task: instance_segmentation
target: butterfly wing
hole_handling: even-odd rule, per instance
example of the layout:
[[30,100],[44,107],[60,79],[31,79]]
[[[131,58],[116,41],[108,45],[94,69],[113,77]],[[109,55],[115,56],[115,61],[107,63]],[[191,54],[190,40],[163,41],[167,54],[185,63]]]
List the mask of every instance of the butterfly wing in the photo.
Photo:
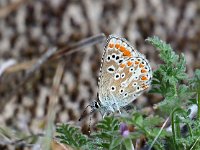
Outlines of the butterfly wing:
[[[105,47],[104,52],[102,59],[102,65],[100,71],[99,84],[98,82],[99,88],[99,100],[102,105],[110,108],[117,107],[118,108],[126,105],[136,98],[141,92],[149,86],[152,74],[151,69],[148,62],[145,57],[132,47],[124,38],[120,38],[116,36],[111,35],[107,40]],[[135,84],[137,82],[137,87]],[[140,89],[137,88],[140,87]],[[134,86],[133,85],[134,82]]]
[[[143,91],[149,87],[151,82],[152,76],[152,72],[148,62],[141,54],[139,57],[137,57],[131,58],[125,61],[124,62],[125,66],[122,68],[119,67],[117,71],[116,71],[114,75],[115,77],[114,79],[111,79],[111,85],[109,86],[116,86],[116,90],[114,91],[111,90],[111,95],[114,95],[117,103],[115,104],[119,106],[117,107],[121,107],[125,106],[134,100],[141,94],[143,93]],[[115,78],[119,75],[121,77],[117,78]]]

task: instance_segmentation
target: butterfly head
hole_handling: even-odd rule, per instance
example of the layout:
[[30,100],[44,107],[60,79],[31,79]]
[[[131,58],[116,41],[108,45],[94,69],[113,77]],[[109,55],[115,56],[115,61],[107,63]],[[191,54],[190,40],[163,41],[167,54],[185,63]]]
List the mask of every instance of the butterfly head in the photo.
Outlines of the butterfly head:
[[92,110],[91,111],[91,112],[95,112],[96,110],[100,109],[101,105],[100,104],[97,100],[94,100],[94,101],[90,103],[90,106]]
[[84,115],[88,107],[92,108],[91,109],[90,113],[87,115],[90,115],[100,109],[101,107],[100,103],[96,100],[93,100],[90,104],[86,106],[79,120],[79,121],[83,119],[84,117]]

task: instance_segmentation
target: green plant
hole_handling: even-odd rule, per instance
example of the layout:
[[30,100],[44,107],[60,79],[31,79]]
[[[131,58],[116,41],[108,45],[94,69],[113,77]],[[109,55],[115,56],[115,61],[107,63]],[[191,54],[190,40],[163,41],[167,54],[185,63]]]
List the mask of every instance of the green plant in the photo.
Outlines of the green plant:
[[[163,100],[156,105],[157,111],[155,111],[155,116],[148,117],[143,114],[140,111],[122,115],[118,117],[110,116],[106,117],[96,125],[97,131],[93,132],[90,136],[83,135],[78,129],[67,124],[63,124],[57,128],[58,138],[61,143],[65,143],[77,149],[102,149],[117,150],[132,149],[137,140],[140,139],[146,141],[145,146],[152,144],[154,149],[158,150],[171,149],[176,149],[180,150],[184,149],[189,150],[196,150],[200,149],[200,99],[200,70],[196,70],[194,77],[188,78],[186,71],[186,61],[183,54],[177,55],[168,43],[167,44],[157,37],[153,37],[146,40],[154,46],[158,50],[160,59],[164,62],[158,66],[158,69],[154,71],[152,85],[151,93],[159,94],[163,96]],[[165,129],[161,129],[161,126],[167,116],[169,116],[171,120],[171,126],[172,132],[168,131]],[[188,109],[189,105],[197,105],[198,109],[197,118],[189,118],[190,110]],[[129,126],[133,127],[135,129],[130,131]],[[152,143],[156,137],[155,143]],[[184,126],[185,130],[182,130]]]
[[88,140],[88,137],[87,137],[80,132],[78,128],[70,126],[71,125],[65,124],[61,124],[63,125],[59,125],[56,130],[58,134],[57,138],[61,139],[61,143],[67,144],[75,148],[79,148],[83,147],[87,144]]

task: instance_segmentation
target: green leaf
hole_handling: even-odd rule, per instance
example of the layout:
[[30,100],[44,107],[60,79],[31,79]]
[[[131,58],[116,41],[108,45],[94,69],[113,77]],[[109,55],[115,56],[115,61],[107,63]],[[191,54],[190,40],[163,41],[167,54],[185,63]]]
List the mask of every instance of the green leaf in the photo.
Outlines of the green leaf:
[[160,53],[159,55],[162,60],[167,64],[169,64],[177,62],[178,58],[178,55],[176,55],[170,45],[165,43],[165,42],[159,39],[159,38],[155,36],[153,37],[149,37],[146,41],[150,42],[152,45],[158,49]]
[[123,139],[120,137],[116,137],[118,138],[114,138],[111,143],[109,147],[109,149],[113,149],[120,145],[121,145]]
[[88,138],[84,135],[82,134],[78,128],[70,126],[69,124],[61,124],[63,125],[59,125],[56,130],[57,132],[57,136],[56,136],[60,141],[60,142],[71,146],[75,148],[82,148],[80,147],[84,146],[88,144]]
[[119,129],[119,124],[118,120],[113,117],[105,117],[104,119],[97,124],[97,128],[107,131],[114,131]]
[[189,82],[191,86],[189,87],[191,87],[191,91],[198,93],[200,93],[200,71],[198,68],[195,72],[194,77],[193,78],[189,80]]
[[134,148],[132,141],[130,138],[126,138],[125,140],[124,138],[123,144],[125,145],[126,149],[127,150],[133,150]]
[[144,119],[143,124],[146,126],[150,128],[155,127],[157,125],[161,124],[164,120],[158,116],[153,116],[155,117],[148,117]]
[[104,119],[100,121],[97,125],[98,132],[94,133],[91,134],[91,139],[90,139],[92,143],[93,143],[95,147],[100,147],[104,149],[115,149],[115,148],[119,149],[120,144],[118,144],[119,140],[119,139],[121,136],[119,132],[119,122],[116,118],[112,117],[105,117]]
[[141,114],[137,113],[133,115],[135,116],[132,117],[133,122],[137,125],[142,126],[143,124],[143,118]]
[[171,46],[158,38],[159,37],[151,37],[153,38],[149,38],[146,40],[158,49],[159,55],[161,59],[164,63],[160,65],[158,69],[153,73],[153,77],[152,88],[150,92],[154,93],[158,93],[162,95],[165,99],[157,105],[160,109],[161,111],[167,113],[169,116],[171,110],[182,105],[187,105],[189,97],[190,99],[192,95],[192,93],[188,91],[189,87],[183,84],[180,84],[182,81],[187,79],[186,68],[186,63],[185,56],[182,54],[179,55],[175,53]]
[[187,99],[189,100],[189,104],[197,104],[197,100],[193,98],[189,98],[191,99]]

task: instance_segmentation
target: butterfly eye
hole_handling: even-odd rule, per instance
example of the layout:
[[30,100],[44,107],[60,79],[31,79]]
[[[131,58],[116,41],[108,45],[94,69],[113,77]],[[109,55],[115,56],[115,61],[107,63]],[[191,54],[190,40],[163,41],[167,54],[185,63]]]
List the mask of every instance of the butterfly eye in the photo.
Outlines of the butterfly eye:
[[94,106],[96,107],[94,108],[99,108],[99,106],[98,102],[95,102]]

